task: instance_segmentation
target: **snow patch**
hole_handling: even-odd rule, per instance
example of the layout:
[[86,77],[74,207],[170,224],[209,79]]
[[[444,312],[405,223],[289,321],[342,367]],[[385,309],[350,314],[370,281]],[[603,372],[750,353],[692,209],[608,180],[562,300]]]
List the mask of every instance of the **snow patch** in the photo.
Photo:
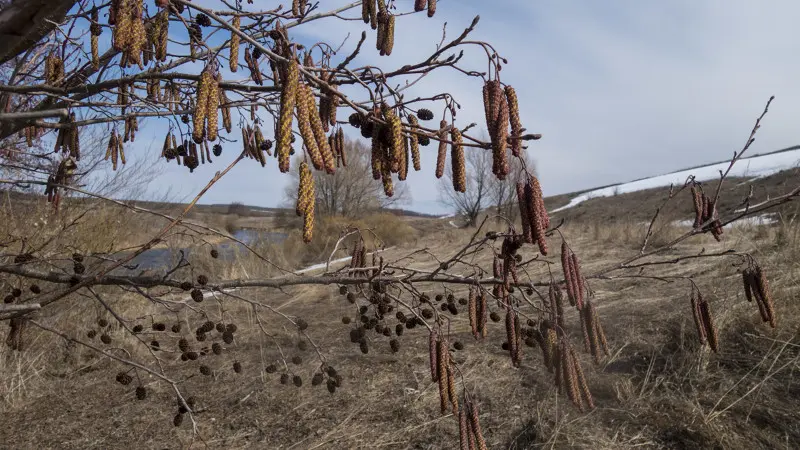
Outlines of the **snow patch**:
[[[606,197],[671,185],[682,186],[690,175],[694,175],[697,181],[705,181],[718,179],[721,171],[727,170],[730,162],[725,162],[686,170],[607,187],[590,191],[571,199],[567,205],[555,209],[550,212],[555,213],[575,206],[590,199],[600,197]],[[800,164],[800,149],[751,157],[741,159],[734,165],[729,174],[730,177],[750,177],[751,181],[796,167]]]

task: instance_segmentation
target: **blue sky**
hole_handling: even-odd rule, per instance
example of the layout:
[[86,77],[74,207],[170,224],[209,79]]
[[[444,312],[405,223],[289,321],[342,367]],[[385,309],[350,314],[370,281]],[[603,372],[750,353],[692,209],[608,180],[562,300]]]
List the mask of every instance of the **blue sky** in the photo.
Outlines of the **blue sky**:
[[[369,37],[355,65],[378,64],[391,69],[426,58],[439,41],[446,20],[448,38],[456,37],[478,13],[482,18],[471,39],[491,42],[509,62],[500,74],[503,81],[515,86],[520,98],[523,126],[544,136],[528,149],[537,165],[545,195],[552,195],[664,173],[693,165],[725,159],[741,148],[754,122],[770,95],[777,96],[751,152],[765,152],[800,143],[800,90],[800,33],[795,25],[800,18],[800,5],[789,1],[670,1],[618,0],[606,3],[589,0],[539,1],[512,0],[496,2],[439,0],[437,15],[431,19],[422,14],[398,17],[395,49],[391,57],[380,57],[374,47],[375,32],[357,21],[344,22],[330,19],[294,29],[292,35],[304,43],[323,39],[337,47],[351,33],[341,53],[347,56],[364,28]],[[280,205],[288,176],[279,173],[274,163],[265,168],[246,159],[204,197],[204,203],[242,202],[262,206]],[[407,97],[446,91],[454,95],[462,105],[457,122],[461,127],[473,121],[482,125],[481,82],[444,70],[429,76],[408,92]],[[182,198],[193,195],[241,150],[230,143],[222,157],[192,173],[171,164],[151,187],[153,193],[171,190]],[[438,201],[434,174],[435,149],[432,145],[423,156],[423,171],[408,176],[412,197],[411,209],[427,212],[447,212]],[[153,155],[159,153],[165,125],[150,119],[127,154]],[[464,62],[469,69],[482,70],[487,66],[478,47],[469,47]],[[411,11],[413,0],[396,1],[399,11]],[[322,2],[327,8],[348,3],[339,0]],[[203,0],[197,3],[219,8],[216,0]],[[345,130],[355,137],[354,130],[346,125]],[[350,112],[340,108],[341,118]],[[355,17],[358,9],[344,15]]]

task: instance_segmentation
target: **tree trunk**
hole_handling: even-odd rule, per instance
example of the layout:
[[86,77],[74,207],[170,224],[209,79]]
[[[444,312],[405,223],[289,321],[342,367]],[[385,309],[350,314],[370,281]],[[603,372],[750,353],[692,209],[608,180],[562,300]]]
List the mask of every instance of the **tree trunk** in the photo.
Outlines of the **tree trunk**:
[[11,3],[0,11],[0,64],[7,62],[30,48],[48,34],[59,24],[63,21],[67,13],[78,0],[11,0]]

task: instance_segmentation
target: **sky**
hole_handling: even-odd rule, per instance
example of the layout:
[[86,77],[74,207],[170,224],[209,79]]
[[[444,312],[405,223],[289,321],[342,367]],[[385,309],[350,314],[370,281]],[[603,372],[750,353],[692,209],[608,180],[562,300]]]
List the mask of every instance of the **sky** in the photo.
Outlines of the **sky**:
[[[742,148],[755,121],[771,95],[776,97],[750,152],[762,153],[800,144],[800,32],[795,24],[800,20],[800,3],[789,1],[616,0],[608,3],[589,0],[536,1],[510,0],[491,2],[475,0],[440,0],[434,18],[419,14],[398,17],[393,55],[381,57],[375,49],[375,32],[359,21],[328,19],[292,29],[289,35],[301,42],[327,41],[335,47],[345,42],[338,59],[350,54],[362,30],[368,30],[367,42],[353,66],[378,65],[390,70],[424,59],[435,50],[445,25],[448,40],[458,35],[479,14],[481,19],[470,40],[490,42],[508,62],[499,75],[502,81],[515,87],[519,97],[523,127],[544,137],[528,146],[546,197],[660,174],[700,164],[723,160]],[[244,160],[206,194],[202,203],[240,202],[260,206],[280,206],[283,202],[283,193],[290,177],[279,172],[273,158],[265,169],[253,160]],[[456,124],[462,127],[474,121],[484,127],[480,79],[466,77],[448,68],[429,75],[407,91],[406,98],[449,92],[461,103]],[[241,151],[237,144],[226,144],[222,157],[190,174],[185,168],[170,164],[149,188],[152,196],[168,191],[184,199],[195,195],[218,170],[222,170]],[[408,209],[434,214],[450,212],[439,200],[434,173],[436,151],[434,145],[423,147],[422,171],[408,175],[411,199]],[[165,126],[149,121],[127,154],[159,154]],[[484,72],[487,59],[478,46],[467,46],[463,67]],[[398,11],[412,11],[414,0],[396,0]],[[337,0],[321,2],[328,8],[349,3]],[[219,8],[220,1],[205,0],[196,3]],[[359,136],[356,130],[346,125],[344,130],[352,137]],[[361,13],[357,7],[343,16],[356,17]],[[339,109],[341,119],[351,111]],[[439,118],[442,107],[433,110]]]

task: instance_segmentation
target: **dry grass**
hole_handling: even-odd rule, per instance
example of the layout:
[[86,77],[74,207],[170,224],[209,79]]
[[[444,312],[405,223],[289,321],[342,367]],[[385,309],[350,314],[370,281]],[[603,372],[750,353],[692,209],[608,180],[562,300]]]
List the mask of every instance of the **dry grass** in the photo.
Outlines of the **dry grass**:
[[[793,376],[800,356],[796,324],[800,311],[792,300],[796,296],[800,251],[797,229],[789,223],[771,227],[727,229],[723,245],[752,252],[770,275],[780,326],[774,331],[759,322],[757,308],[744,299],[733,259],[695,260],[645,270],[641,275],[693,276],[710,303],[721,337],[721,354],[712,354],[698,344],[689,307],[689,281],[660,282],[640,277],[590,281],[613,355],[596,368],[581,349],[581,361],[598,408],[589,414],[579,414],[553,387],[552,376],[542,367],[540,350],[524,347],[522,366],[514,369],[500,345],[504,339],[503,323],[489,322],[489,337],[481,343],[472,339],[465,311],[453,317],[454,338],[466,346],[454,356],[480,407],[482,426],[490,448],[786,448],[800,445],[800,414],[795,407],[800,389]],[[298,351],[297,342],[305,338],[282,316],[262,310],[257,317],[247,303],[222,295],[203,304],[213,320],[233,321],[239,325],[235,343],[211,363],[214,376],[199,376],[196,363],[182,363],[172,351],[179,335],[169,332],[169,325],[180,321],[191,339],[204,314],[181,305],[174,313],[116,287],[98,290],[130,325],[144,323],[146,343],[156,335],[166,350],[158,353],[169,376],[186,379],[187,392],[201,400],[202,412],[196,416],[201,434],[211,448],[455,448],[459,436],[455,418],[439,416],[437,388],[429,379],[426,329],[406,330],[398,353],[391,353],[387,338],[370,334],[370,353],[364,356],[348,337],[350,326],[342,324],[340,317],[357,318],[352,306],[330,288],[310,287],[247,293],[247,297],[267,303],[280,313],[304,318],[310,324],[308,334],[344,378],[344,385],[332,396],[323,386],[311,387],[310,380],[320,363],[313,350]],[[150,393],[146,402],[135,402],[132,386],[123,387],[113,381],[120,364],[34,329],[26,353],[0,350],[0,406],[5,426],[0,428],[0,448],[51,448],[202,447],[200,442],[191,443],[190,427],[173,428],[174,392],[150,376],[142,380]],[[565,231],[588,274],[639,250],[646,226],[633,223],[571,223]],[[447,255],[471,233],[453,229],[419,235],[379,216],[359,223],[390,234],[397,247],[384,254],[388,260],[407,253],[411,248],[427,247],[435,254]],[[57,324],[81,339],[100,317],[112,319],[96,299],[78,296],[43,314],[39,321]],[[203,272],[212,278],[269,276],[275,272],[257,259],[243,258],[232,265],[200,255],[193,262],[193,277]],[[268,374],[265,367],[302,355],[302,365],[287,364],[290,372],[304,378],[303,388],[279,384],[280,372]],[[115,346],[141,359],[150,352],[114,324],[110,332]],[[710,236],[701,236],[667,253],[675,255],[722,249]],[[580,334],[577,314],[571,310],[566,325],[578,345]],[[678,230],[669,225],[651,239],[651,243],[669,242]],[[320,236],[336,236],[348,224],[334,219]],[[168,331],[160,334],[146,328],[154,320],[167,322]],[[547,269],[542,264],[528,270],[533,279],[545,279]],[[282,251],[259,249],[274,260],[292,251],[289,243]],[[241,376],[229,370],[234,359],[245,365]],[[264,320],[273,339],[260,333],[257,319]],[[436,262],[417,258],[414,267],[430,267]],[[313,251],[325,253],[333,245],[328,240]],[[439,292],[441,287],[427,286],[428,292]],[[166,298],[183,302],[183,294]]]

